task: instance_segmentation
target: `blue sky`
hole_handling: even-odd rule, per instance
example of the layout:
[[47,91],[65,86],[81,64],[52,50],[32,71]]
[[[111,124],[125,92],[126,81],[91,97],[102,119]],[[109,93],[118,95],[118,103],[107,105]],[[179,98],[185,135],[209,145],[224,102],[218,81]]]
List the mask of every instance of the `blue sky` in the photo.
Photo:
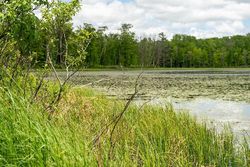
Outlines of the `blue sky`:
[[163,32],[170,38],[175,34],[180,33],[193,35],[202,38],[218,36],[218,37],[237,34],[246,34],[250,29],[250,1],[244,0],[169,0],[83,0],[82,2],[83,8],[74,19],[74,26],[81,25],[85,22],[90,23],[97,27],[105,25],[109,27],[109,32],[116,32],[122,23],[130,23],[134,25],[133,30],[139,35],[146,36],[150,35],[151,36],[157,35],[158,33]]
[[246,26],[248,27],[249,31],[250,34],[250,28],[249,30],[250,26],[250,19],[248,19],[244,21]]

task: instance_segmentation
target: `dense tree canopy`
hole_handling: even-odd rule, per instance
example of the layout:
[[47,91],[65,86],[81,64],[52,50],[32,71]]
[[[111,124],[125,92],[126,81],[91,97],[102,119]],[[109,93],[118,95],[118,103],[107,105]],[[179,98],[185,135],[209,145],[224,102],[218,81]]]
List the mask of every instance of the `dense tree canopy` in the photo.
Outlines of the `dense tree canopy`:
[[[52,62],[59,68],[69,67],[82,65],[86,55],[86,47],[91,35],[90,32],[85,29],[79,28],[73,28],[72,17],[77,13],[80,8],[80,4],[79,0],[72,0],[68,2],[57,0],[50,1],[44,0],[21,0],[23,1],[15,0],[5,0],[0,2],[0,58],[0,64],[1,68],[17,71],[18,68],[22,69],[34,67],[46,67],[48,62]],[[42,17],[37,17],[36,12],[40,12]]]
[[[144,67],[246,67],[250,65],[250,35],[237,35],[229,37],[218,38],[198,39],[193,36],[178,34],[174,36],[171,40],[167,40],[165,33],[160,33],[157,38],[143,37],[145,38],[137,38],[134,33],[129,30],[133,25],[123,24],[121,27],[121,32],[116,34],[110,33],[111,34],[98,33],[95,39],[91,43],[89,50],[92,50],[87,54],[88,58],[87,65],[91,67],[100,66],[106,66],[121,65],[129,67],[133,66]],[[92,27],[92,31],[99,31]],[[94,53],[90,52],[94,50]]]
[[[73,27],[72,18],[80,8],[79,0],[72,0],[69,2],[57,0],[52,1],[42,0],[2,0],[0,7],[0,57],[1,55],[0,63],[1,67],[16,67],[21,64],[22,66],[44,67],[49,59],[59,68],[70,68],[74,66],[87,67],[115,66],[138,67],[244,67],[250,65],[250,35],[239,35],[228,37],[219,38],[199,39],[193,36],[176,34],[170,41],[163,32],[157,38],[143,37],[138,37],[131,30],[132,24],[122,24],[118,33],[106,33],[107,27],[103,27],[95,28],[92,24],[83,23],[83,26],[77,27]],[[38,18],[35,13],[38,9],[41,13],[41,18]]]

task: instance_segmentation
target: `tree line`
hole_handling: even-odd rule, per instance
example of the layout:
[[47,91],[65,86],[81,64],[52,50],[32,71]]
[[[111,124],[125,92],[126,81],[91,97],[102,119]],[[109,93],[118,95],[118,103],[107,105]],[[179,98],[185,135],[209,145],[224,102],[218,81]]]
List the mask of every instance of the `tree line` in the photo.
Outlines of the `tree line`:
[[194,36],[178,34],[174,35],[172,39],[169,41],[164,33],[160,33],[157,38],[146,37],[140,38],[136,37],[135,33],[131,31],[132,25],[128,24],[123,24],[120,29],[120,33],[105,33],[108,27],[102,27],[95,29],[91,24],[85,24],[85,28],[92,32],[96,32],[96,36],[91,42],[89,47],[87,50],[86,64],[91,67],[106,66],[114,66],[114,65],[130,67],[246,67],[250,65],[250,34],[244,35],[238,35],[219,38],[198,39]]
[[[46,68],[48,62],[52,62],[56,68],[94,67],[113,66],[138,67],[245,67],[250,65],[250,34],[219,38],[198,39],[194,36],[178,34],[174,35],[172,39],[167,39],[165,33],[160,33],[157,38],[147,37],[143,37],[139,38],[130,28],[134,27],[130,24],[122,24],[118,33],[107,33],[108,27],[105,26],[97,28],[90,24],[84,23],[82,26],[74,27],[72,18],[81,8],[79,0],[74,0],[67,2],[56,0],[52,1],[42,0],[25,0],[19,1],[2,0],[0,3],[0,62],[1,68],[10,68],[15,69],[22,63],[21,69],[28,68]],[[35,14],[38,10],[41,14],[40,18]]]

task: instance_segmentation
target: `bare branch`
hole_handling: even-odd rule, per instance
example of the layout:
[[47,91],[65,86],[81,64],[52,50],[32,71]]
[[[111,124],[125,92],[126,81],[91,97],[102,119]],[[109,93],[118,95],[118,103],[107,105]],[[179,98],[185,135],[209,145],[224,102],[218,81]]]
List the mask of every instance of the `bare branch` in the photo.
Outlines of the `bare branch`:
[[108,81],[111,79],[106,79],[102,78],[102,79],[89,83],[76,87],[76,88],[80,88],[85,87],[92,85],[96,83],[99,83],[103,81]]
[[135,83],[134,92],[129,99],[125,105],[122,111],[118,114],[109,122],[105,125],[104,126],[97,136],[96,136],[94,140],[93,139],[94,146],[101,141],[100,140],[100,139],[103,134],[109,130],[110,126],[114,124],[114,125],[111,131],[110,138],[110,151],[111,153],[114,147],[113,139],[113,135],[117,126],[121,119],[128,109],[131,103],[134,99],[138,93],[139,92],[138,87],[139,83],[139,79],[140,79],[143,72],[141,72],[138,76]]
[[56,70],[50,57],[51,56],[48,56],[48,60],[51,67],[54,73],[54,74],[60,85],[62,85],[62,82],[58,75],[57,71]]

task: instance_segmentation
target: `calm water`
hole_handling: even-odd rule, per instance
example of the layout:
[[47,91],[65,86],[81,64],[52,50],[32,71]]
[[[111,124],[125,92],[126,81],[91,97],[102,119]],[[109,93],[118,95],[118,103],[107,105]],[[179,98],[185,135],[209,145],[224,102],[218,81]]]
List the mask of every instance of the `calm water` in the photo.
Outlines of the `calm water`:
[[[220,129],[222,128],[224,124],[230,123],[230,125],[235,133],[238,134],[243,134],[248,133],[250,136],[250,104],[242,102],[227,101],[221,100],[215,100],[207,98],[198,98],[193,100],[187,101],[182,101],[174,99],[165,99],[161,98],[157,99],[154,99],[148,103],[152,105],[156,105],[165,106],[167,102],[172,104],[175,110],[180,111],[186,111],[200,120],[205,120],[209,122],[213,122],[219,130]],[[137,103],[138,105],[142,105],[142,101]]]
[[250,104],[249,104],[242,102],[237,102],[229,101],[217,100],[207,99],[201,98],[203,99],[197,99],[190,101],[183,102],[177,103],[173,103],[174,108],[178,110],[188,110],[191,114],[196,116],[199,118],[204,119],[213,120],[218,123],[230,123],[233,129],[236,133],[244,133],[246,132],[250,134]]

